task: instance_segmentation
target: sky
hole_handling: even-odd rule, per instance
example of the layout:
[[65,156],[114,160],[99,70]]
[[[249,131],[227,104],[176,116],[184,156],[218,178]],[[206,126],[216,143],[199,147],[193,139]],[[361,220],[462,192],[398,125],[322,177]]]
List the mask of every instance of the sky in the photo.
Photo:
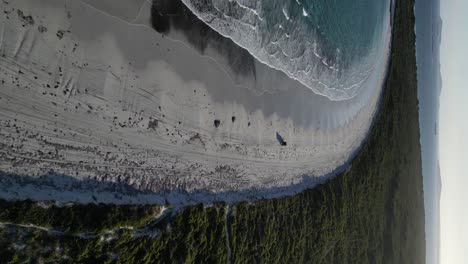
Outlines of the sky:
[[440,160],[442,183],[440,218],[441,224],[440,245],[441,263],[446,264],[468,263],[468,173],[466,169],[468,162],[468,51],[468,0],[441,0],[441,16],[443,21],[441,51],[440,59],[443,86],[440,101],[439,128]]

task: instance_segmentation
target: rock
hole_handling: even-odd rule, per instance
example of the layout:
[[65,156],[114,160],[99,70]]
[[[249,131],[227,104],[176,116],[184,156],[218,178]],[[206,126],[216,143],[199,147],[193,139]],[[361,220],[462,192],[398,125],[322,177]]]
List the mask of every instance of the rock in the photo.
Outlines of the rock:
[[38,31],[41,33],[43,33],[47,32],[48,29],[44,26],[40,25],[38,27]]
[[58,35],[56,36],[60,39],[62,39],[65,33],[65,31],[63,30],[58,30],[56,35]]
[[34,20],[32,16],[30,15],[26,16],[22,11],[18,9],[17,11],[19,19],[20,19],[23,24],[24,22],[24,25],[34,25]]
[[158,120],[156,119],[150,119],[150,120],[148,124],[148,129],[152,129],[155,130],[158,126]]

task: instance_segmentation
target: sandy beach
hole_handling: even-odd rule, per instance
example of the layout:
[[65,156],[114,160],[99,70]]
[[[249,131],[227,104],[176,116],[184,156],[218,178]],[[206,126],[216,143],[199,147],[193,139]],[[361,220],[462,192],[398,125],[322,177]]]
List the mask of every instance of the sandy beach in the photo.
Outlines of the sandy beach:
[[[345,165],[362,144],[374,117],[383,85],[363,88],[359,95],[348,100],[334,101],[320,95],[284,74],[261,63],[245,51],[234,50],[229,57],[219,46],[235,50],[235,44],[225,45],[230,39],[207,42],[202,51],[194,45],[193,36],[182,29],[174,29],[162,34],[153,29],[151,23],[151,1],[114,1],[76,1],[44,0],[38,1],[16,0],[0,4],[5,13],[0,19],[0,197],[10,199],[56,200],[60,202],[153,203],[169,202],[181,205],[222,200],[229,202],[281,196],[298,192],[324,180]],[[375,74],[369,76],[369,83],[383,83],[387,67],[390,37],[390,24],[382,39],[381,56],[374,65]],[[278,142],[277,132],[288,143],[285,147]]]

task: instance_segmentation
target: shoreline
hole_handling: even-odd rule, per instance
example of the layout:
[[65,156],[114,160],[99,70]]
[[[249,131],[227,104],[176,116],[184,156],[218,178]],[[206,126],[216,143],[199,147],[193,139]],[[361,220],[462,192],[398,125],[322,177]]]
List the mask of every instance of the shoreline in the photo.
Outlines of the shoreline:
[[[63,201],[96,202],[91,198],[96,195],[99,202],[120,203],[153,201],[161,203],[168,199],[175,204],[186,205],[204,201],[208,203],[219,200],[234,201],[281,197],[294,194],[314,186],[343,171],[365,142],[376,114],[383,89],[371,96],[376,103],[370,103],[371,122],[365,114],[358,114],[360,121],[355,117],[347,116],[342,122],[329,114],[321,116],[320,112],[312,111],[310,116],[304,116],[304,105],[314,105],[318,109],[335,109],[337,105],[329,102],[280,74],[271,75],[272,70],[257,62],[255,80],[236,75],[235,81],[248,84],[251,89],[234,90],[223,82],[222,90],[213,74],[200,80],[213,83],[202,83],[188,73],[186,61],[177,62],[185,73],[180,81],[178,74],[182,71],[173,69],[175,64],[154,63],[148,60],[136,61],[123,72],[113,65],[125,65],[125,58],[117,58],[122,47],[111,47],[122,43],[105,37],[100,43],[106,43],[110,55],[102,54],[122,62],[111,64],[112,71],[96,65],[93,70],[81,71],[80,75],[88,75],[95,84],[103,83],[104,90],[83,91],[72,66],[67,69],[57,71],[58,65],[48,66],[55,69],[54,78],[66,83],[57,88],[63,88],[65,99],[60,105],[66,108],[77,107],[84,110],[70,113],[45,110],[41,113],[46,120],[57,120],[56,116],[73,119],[96,126],[94,131],[86,130],[81,131],[63,119],[57,119],[64,123],[60,127],[81,133],[59,135],[57,142],[52,135],[44,141],[35,139],[28,142],[29,146],[46,144],[52,154],[37,155],[37,147],[27,148],[23,146],[19,153],[11,149],[6,157],[4,152],[1,166],[3,173],[1,185],[2,196],[11,199],[24,199],[26,194],[39,200],[63,196]],[[124,78],[131,83],[121,93],[130,95],[130,99],[145,95],[149,101],[135,101],[144,106],[140,108],[130,102],[117,103],[114,82]],[[75,33],[84,29],[74,28],[70,21],[69,39],[47,40],[52,43],[66,41],[73,44],[75,34],[85,34],[83,45],[92,45],[95,38],[88,33]],[[137,108],[130,112],[121,111],[110,130],[118,133],[110,133],[104,120],[112,119],[112,115],[101,114],[116,111],[120,108]],[[173,78],[164,88],[148,79],[141,78],[141,74],[153,77],[158,72],[167,80]],[[277,143],[273,133],[280,131],[290,146],[283,148]],[[285,88],[262,90],[261,85],[278,82],[285,84]],[[186,111],[176,110],[189,102],[196,95],[204,94],[202,99],[191,104]],[[185,173],[193,173],[174,182],[167,182],[167,175],[180,175]],[[214,60],[226,65],[220,56],[208,46],[206,53],[213,56]],[[187,89],[177,90],[177,96],[169,96],[173,86],[182,87],[196,87],[193,92]],[[155,38],[160,45],[167,40],[168,45],[175,45],[169,38],[149,36],[149,41]],[[153,87],[153,91],[133,90],[132,84],[146,87]],[[74,8],[86,13],[95,12],[79,4],[74,4]],[[30,131],[27,123],[15,124],[14,129]],[[212,121],[221,119],[221,129],[212,129]],[[120,192],[106,191],[111,189],[128,190],[128,197],[123,197]],[[181,48],[177,51],[197,56],[192,50]],[[45,101],[31,107],[41,109],[48,107]],[[104,142],[112,135],[117,135],[104,145],[96,145],[95,141]],[[41,124],[35,119],[24,119],[36,127]],[[185,156],[185,160],[196,161],[177,168]],[[53,135],[54,124],[42,133]],[[100,71],[107,71],[104,81],[96,74]],[[203,103],[207,108],[193,111],[193,107]],[[124,160],[132,159],[118,166],[111,160]],[[165,91],[159,99],[154,97],[154,91]],[[102,104],[113,104],[119,107],[102,109]],[[73,194],[70,190],[74,186],[85,186]],[[22,42],[27,44],[30,31],[26,31]],[[179,134],[182,139],[177,142],[170,135]],[[363,110],[354,104],[354,112],[359,113]],[[139,165],[140,159],[149,160],[148,164]],[[180,112],[196,114],[192,116],[180,116]],[[350,131],[356,131],[358,141],[354,135],[345,135]],[[348,108],[348,103],[344,103],[337,111]],[[285,109],[274,101],[280,102],[291,109]],[[171,60],[165,52],[158,55]],[[134,71],[133,80],[128,75],[128,71]],[[208,108],[209,104],[217,104],[216,109]],[[159,111],[155,105],[156,101],[164,111]],[[86,171],[83,175],[78,175],[77,169]],[[159,138],[148,139],[155,132]],[[233,175],[242,176],[234,181],[231,179]],[[150,129],[149,123],[160,125]],[[51,190],[37,184],[50,185]],[[32,33],[32,39],[37,38],[38,33]],[[168,154],[157,153],[161,148]],[[123,140],[118,148],[112,146]],[[263,167],[258,168],[257,163],[265,163]],[[58,159],[53,156],[58,148]],[[160,146],[156,148],[146,148],[150,145]],[[139,200],[135,193],[143,194]],[[235,103],[223,103],[228,99]],[[135,147],[147,150],[135,151]],[[16,96],[27,96],[28,92]],[[21,79],[17,85],[24,85]],[[46,86],[41,92],[48,92]],[[18,101],[12,94],[6,94]],[[91,149],[85,146],[91,142]],[[344,153],[336,153],[340,148]],[[202,153],[210,155],[198,157]],[[167,154],[175,155],[167,159]],[[158,182],[164,185],[155,186]],[[12,119],[13,114],[6,117]],[[97,161],[102,164],[93,165]]]

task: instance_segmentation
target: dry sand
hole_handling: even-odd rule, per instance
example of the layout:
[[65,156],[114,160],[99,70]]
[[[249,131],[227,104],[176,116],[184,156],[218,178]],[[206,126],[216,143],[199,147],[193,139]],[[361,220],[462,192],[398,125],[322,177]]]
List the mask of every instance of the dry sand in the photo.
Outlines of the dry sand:
[[[235,72],[223,55],[210,47],[202,54],[187,43],[183,32],[173,32],[165,37],[149,27],[149,1],[98,1],[17,0],[1,2],[0,37],[0,197],[10,199],[57,200],[61,202],[94,202],[133,203],[152,202],[163,203],[166,199],[173,203],[185,204],[218,200],[233,201],[291,194],[320,182],[346,163],[362,143],[371,124],[381,92],[381,87],[370,87],[351,100],[334,102],[313,92],[285,75],[254,60],[254,75]],[[382,47],[382,57],[375,66],[378,83],[383,83],[389,45]],[[276,131],[287,141],[287,146],[281,146],[276,139]],[[385,41],[389,43],[389,33]]]

